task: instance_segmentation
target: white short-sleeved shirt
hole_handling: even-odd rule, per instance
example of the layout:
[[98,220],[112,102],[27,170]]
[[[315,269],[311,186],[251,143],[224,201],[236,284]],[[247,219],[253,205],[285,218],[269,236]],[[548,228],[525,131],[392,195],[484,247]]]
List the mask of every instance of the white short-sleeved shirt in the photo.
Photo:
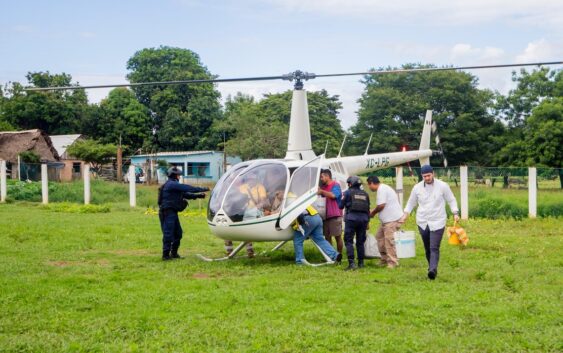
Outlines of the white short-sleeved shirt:
[[376,203],[378,205],[385,204],[384,209],[378,213],[379,218],[383,224],[384,223],[393,222],[398,220],[402,217],[403,213],[399,201],[397,194],[393,188],[385,184],[381,183],[378,188],[377,192]]

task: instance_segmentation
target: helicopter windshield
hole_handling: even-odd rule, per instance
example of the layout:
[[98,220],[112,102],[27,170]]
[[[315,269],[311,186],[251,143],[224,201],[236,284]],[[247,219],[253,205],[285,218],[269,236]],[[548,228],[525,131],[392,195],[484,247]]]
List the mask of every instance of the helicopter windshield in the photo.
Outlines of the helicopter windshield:
[[216,185],[210,198],[208,210],[208,220],[212,221],[215,215],[219,210],[224,197],[229,187],[234,179],[243,171],[248,167],[248,164],[244,164],[242,165],[235,165],[224,174],[219,180]]
[[281,163],[268,162],[267,163],[251,166],[238,175],[231,184],[223,203],[223,209],[228,217],[234,222],[240,222],[259,218],[279,213],[283,202],[288,176],[288,170],[286,166]]

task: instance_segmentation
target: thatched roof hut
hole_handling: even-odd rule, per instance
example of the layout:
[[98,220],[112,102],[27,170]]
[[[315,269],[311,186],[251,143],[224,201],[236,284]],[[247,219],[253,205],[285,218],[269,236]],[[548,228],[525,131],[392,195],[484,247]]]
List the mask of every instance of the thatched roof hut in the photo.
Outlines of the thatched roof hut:
[[42,161],[59,161],[59,156],[49,136],[41,130],[35,129],[34,130],[18,131],[0,132],[0,159],[15,163],[19,154],[26,151],[32,151],[39,155]]

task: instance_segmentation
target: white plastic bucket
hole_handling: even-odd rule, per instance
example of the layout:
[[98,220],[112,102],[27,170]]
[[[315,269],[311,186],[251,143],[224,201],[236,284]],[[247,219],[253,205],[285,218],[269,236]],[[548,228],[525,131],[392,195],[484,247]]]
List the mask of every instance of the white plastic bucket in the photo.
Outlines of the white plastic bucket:
[[402,230],[394,233],[395,242],[397,255],[398,258],[411,258],[416,256],[415,248],[415,231],[402,231]]

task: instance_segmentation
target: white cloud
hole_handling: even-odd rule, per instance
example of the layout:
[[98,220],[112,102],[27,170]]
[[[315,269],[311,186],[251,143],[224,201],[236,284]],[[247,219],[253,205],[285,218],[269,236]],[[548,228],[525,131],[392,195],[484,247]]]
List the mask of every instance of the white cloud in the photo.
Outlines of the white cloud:
[[379,23],[445,25],[475,25],[500,21],[504,21],[509,24],[526,24],[536,26],[543,26],[558,27],[563,25],[563,2],[551,0],[474,0],[470,1],[430,0],[425,1],[415,0],[389,1],[385,0],[270,0],[270,2],[287,12],[323,14],[333,16],[351,16],[369,18]]
[[535,62],[544,60],[548,60],[561,59],[563,56],[563,51],[560,45],[556,46],[546,40],[542,38],[542,39],[529,43],[522,53],[516,56],[516,60],[518,63]]

